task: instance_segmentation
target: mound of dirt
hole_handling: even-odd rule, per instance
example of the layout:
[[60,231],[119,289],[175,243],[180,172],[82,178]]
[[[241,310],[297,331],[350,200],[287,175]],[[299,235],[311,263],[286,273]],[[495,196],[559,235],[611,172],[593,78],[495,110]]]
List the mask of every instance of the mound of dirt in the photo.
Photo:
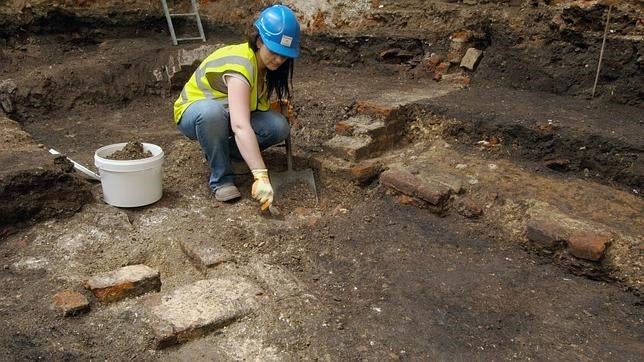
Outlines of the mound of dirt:
[[131,141],[126,144],[122,150],[117,151],[110,155],[104,158],[115,160],[136,160],[141,159],[148,158],[153,156],[150,151],[144,151],[142,143],[139,141]]

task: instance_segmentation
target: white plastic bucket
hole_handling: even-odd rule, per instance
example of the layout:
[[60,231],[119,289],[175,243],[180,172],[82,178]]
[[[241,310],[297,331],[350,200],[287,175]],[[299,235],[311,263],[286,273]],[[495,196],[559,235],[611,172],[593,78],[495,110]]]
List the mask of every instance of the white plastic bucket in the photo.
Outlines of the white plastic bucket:
[[102,186],[104,202],[119,207],[137,207],[151,204],[159,200],[162,196],[162,167],[164,156],[163,150],[157,145],[142,142],[144,152],[148,151],[152,152],[152,157],[134,160],[114,160],[105,158],[125,147],[126,143],[118,143],[99,148],[94,154],[95,164],[99,171]]

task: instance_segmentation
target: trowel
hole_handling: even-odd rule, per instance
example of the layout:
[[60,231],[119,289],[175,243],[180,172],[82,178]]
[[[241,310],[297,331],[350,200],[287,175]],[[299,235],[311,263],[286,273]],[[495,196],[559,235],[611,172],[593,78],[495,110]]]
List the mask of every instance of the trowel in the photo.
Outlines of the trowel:
[[274,205],[270,205],[268,208],[264,209],[260,209],[260,215],[266,218],[275,220],[284,221],[285,217],[281,210],[281,209]]

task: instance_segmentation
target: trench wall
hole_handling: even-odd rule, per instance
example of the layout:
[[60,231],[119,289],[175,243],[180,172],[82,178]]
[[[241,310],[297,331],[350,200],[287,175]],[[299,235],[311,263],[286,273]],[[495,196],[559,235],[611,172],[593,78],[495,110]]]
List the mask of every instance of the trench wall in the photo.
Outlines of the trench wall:
[[[485,16],[481,11],[487,11],[493,5],[500,7],[519,9],[528,6],[569,7],[588,8],[611,1],[616,3],[615,7],[631,15],[640,31],[642,27],[642,2],[638,0],[617,1],[609,0],[420,0],[329,0],[321,1],[299,0],[286,0],[281,2],[294,8],[299,16],[304,30],[309,33],[336,31],[357,34],[373,32],[385,32],[395,37],[397,33],[404,31],[430,31],[439,23],[427,19],[427,15],[443,12],[446,7],[453,19],[474,15]],[[5,25],[25,24],[52,11],[65,11],[80,16],[106,16],[110,17],[128,15],[135,17],[162,16],[163,12],[160,0],[5,0],[0,3],[0,24]],[[230,25],[248,25],[257,12],[267,5],[278,1],[220,0],[199,0],[200,12],[203,19],[207,22]],[[190,0],[168,0],[169,7],[179,10],[190,5]],[[601,21],[592,27],[601,28]],[[451,19],[440,19],[447,22]]]
[[[607,1],[614,3],[598,96],[615,103],[642,106],[644,97],[641,85],[644,80],[644,3],[640,0],[476,0],[286,0],[282,1],[296,10],[304,31],[312,41],[305,47],[306,55],[341,66],[349,66],[366,61],[382,61],[382,54],[395,54],[412,59],[396,59],[412,68],[435,53],[449,56],[455,41],[465,33],[467,40],[459,51],[474,47],[486,52],[476,74],[482,79],[497,83],[502,86],[576,96],[590,96],[604,29]],[[51,33],[69,33],[70,29],[61,29],[80,18],[88,29],[137,25],[136,32],[142,29],[168,32],[160,0],[0,0],[0,48],[9,42],[8,38],[20,32]],[[222,0],[199,0],[200,13],[208,33],[218,32],[221,27],[233,29],[242,33],[248,29],[259,11],[274,1]],[[167,0],[174,12],[186,12],[190,0]],[[186,35],[181,28],[195,30],[194,25],[177,21],[178,35]]]

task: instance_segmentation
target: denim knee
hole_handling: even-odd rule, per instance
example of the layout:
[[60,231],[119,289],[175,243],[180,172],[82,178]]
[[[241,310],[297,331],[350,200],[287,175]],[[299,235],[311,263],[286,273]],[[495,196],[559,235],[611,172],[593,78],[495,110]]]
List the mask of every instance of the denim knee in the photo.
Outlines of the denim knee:
[[276,121],[275,130],[275,136],[278,140],[279,139],[278,143],[282,141],[286,140],[290,133],[290,126],[286,118],[285,117],[280,115],[279,121]]
[[260,148],[263,149],[279,143],[283,141],[288,137],[290,130],[288,122],[284,116],[277,112],[271,111],[257,111],[252,113],[251,118],[252,126],[257,136]]

